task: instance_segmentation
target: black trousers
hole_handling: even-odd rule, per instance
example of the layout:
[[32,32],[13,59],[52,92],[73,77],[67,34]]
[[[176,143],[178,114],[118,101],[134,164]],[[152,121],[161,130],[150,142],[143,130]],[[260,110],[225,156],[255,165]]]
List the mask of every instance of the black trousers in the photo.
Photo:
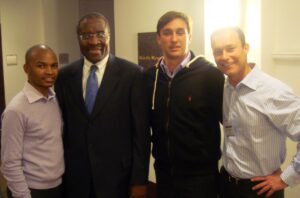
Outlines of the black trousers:
[[[234,177],[230,176],[228,172],[226,171],[224,167],[222,167],[220,173],[220,198],[265,198],[265,194],[261,196],[257,195],[257,191],[252,191],[252,187],[259,183],[257,182],[253,182],[252,183],[250,179],[235,179]],[[284,190],[280,190],[282,191],[278,191],[271,196],[271,198],[284,198]]]
[[168,171],[156,170],[157,194],[157,198],[213,198],[217,198],[218,190],[218,171],[214,174],[199,175],[179,176],[174,176],[170,175]]
[[[63,198],[63,190],[62,185],[60,185],[54,188],[48,189],[32,189],[30,188],[31,193],[31,197],[34,198]],[[7,197],[9,198],[13,198],[11,191],[7,187]]]
[[90,189],[90,193],[88,198],[97,198],[95,190],[93,186],[94,186],[92,180],[91,182]]

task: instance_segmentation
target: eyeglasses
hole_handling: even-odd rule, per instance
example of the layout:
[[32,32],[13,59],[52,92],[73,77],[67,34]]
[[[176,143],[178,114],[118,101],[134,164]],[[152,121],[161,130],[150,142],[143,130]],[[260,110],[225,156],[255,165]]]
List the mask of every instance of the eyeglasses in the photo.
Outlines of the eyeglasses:
[[84,33],[79,35],[79,38],[84,41],[88,40],[95,36],[97,39],[101,40],[105,40],[108,36],[109,35],[103,32],[98,32],[96,33]]

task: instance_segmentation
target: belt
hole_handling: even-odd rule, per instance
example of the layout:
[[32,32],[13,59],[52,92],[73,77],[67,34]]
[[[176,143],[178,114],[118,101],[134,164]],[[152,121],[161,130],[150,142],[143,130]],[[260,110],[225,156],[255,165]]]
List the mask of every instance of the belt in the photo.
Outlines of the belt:
[[241,184],[248,185],[253,185],[254,183],[249,179],[243,179],[235,177],[229,174],[223,166],[222,166],[220,171],[221,177],[223,177],[227,182],[238,185],[243,185]]

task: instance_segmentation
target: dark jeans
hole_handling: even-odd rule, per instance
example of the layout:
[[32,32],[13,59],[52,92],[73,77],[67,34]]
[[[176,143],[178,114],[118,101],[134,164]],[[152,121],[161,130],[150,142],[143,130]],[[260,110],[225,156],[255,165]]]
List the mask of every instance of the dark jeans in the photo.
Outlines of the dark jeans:
[[158,198],[199,198],[203,197],[204,198],[217,198],[218,190],[218,173],[214,174],[200,175],[178,176],[171,176],[168,171],[164,171],[156,170],[157,194]]
[[[221,186],[220,193],[220,198],[265,198],[265,194],[261,196],[257,195],[257,191],[253,191],[252,188],[254,186],[258,183],[256,182],[251,182],[251,180],[247,179],[235,179],[234,177],[230,176],[228,172],[226,171],[224,167],[222,167],[220,173],[220,180],[221,184],[219,185]],[[282,190],[278,191],[271,196],[270,198],[284,198],[284,191]]]
[[[32,198],[63,198],[63,190],[62,185],[58,185],[60,186],[54,188],[48,189],[32,189],[30,188]],[[7,187],[7,197],[9,198],[13,198],[11,191]]]

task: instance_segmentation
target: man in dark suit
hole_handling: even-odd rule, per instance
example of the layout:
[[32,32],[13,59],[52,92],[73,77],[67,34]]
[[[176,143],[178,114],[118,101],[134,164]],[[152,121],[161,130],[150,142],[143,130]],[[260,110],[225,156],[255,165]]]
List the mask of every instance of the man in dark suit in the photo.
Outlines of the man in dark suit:
[[[55,87],[59,103],[62,111],[64,123],[64,138],[65,160],[66,169],[64,179],[66,198],[142,198],[146,197],[146,186],[147,182],[150,144],[145,101],[142,86],[141,68],[134,64],[109,54],[110,29],[107,19],[99,13],[89,13],[79,20],[77,28],[77,34],[81,52],[84,57],[69,65],[62,68]],[[96,91],[91,91],[96,84]]]

